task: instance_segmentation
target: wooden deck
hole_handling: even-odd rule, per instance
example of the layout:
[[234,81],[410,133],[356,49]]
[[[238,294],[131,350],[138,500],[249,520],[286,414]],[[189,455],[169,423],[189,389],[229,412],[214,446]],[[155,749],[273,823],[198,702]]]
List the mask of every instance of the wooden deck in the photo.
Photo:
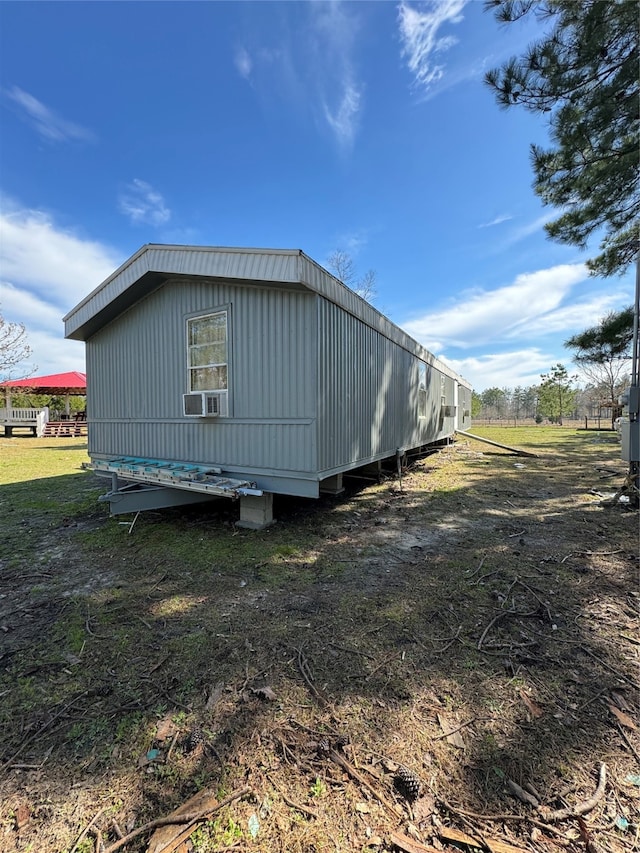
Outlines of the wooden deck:
[[28,408],[0,408],[0,430],[4,429],[4,437],[11,437],[15,430],[23,430],[28,429],[35,437],[82,437],[87,436],[86,412],[76,413],[73,417],[57,421],[48,421],[49,412],[46,407],[42,409]]
[[4,433],[5,437],[12,437],[14,429],[29,429],[34,436],[41,437],[44,435],[44,429],[50,413],[46,407],[41,409],[5,407],[0,409],[0,428],[4,427]]
[[86,420],[66,420],[64,421],[50,421],[45,425],[43,437],[86,437],[88,433]]

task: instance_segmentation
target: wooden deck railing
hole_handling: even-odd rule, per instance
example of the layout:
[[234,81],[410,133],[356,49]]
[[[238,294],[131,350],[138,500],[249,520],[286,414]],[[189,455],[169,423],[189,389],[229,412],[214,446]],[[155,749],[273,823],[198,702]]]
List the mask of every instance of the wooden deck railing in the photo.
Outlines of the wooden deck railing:
[[49,409],[46,407],[40,409],[30,408],[24,408],[6,407],[0,409],[0,426],[4,426],[4,431],[5,435],[11,435],[13,428],[17,428],[24,427],[31,428],[36,436],[41,437],[44,435],[45,428],[49,418]]

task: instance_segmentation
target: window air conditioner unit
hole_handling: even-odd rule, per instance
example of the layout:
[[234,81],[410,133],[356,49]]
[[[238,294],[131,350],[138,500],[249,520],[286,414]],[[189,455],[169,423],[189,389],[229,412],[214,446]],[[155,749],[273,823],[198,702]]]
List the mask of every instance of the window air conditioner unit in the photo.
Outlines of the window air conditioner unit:
[[226,390],[222,392],[196,392],[183,395],[183,407],[184,415],[188,417],[224,417],[228,415],[227,396]]
[[196,417],[202,417],[204,412],[204,395],[201,391],[197,393],[188,393],[183,395],[183,411],[185,416]]
[[228,415],[227,402],[227,392],[205,393],[203,394],[204,400],[204,417],[224,417]]

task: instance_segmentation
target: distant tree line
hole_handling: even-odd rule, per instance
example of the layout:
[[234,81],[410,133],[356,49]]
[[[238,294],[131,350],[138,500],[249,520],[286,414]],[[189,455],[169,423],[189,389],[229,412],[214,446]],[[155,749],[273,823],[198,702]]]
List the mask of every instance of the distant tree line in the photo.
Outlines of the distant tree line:
[[473,395],[472,416],[479,419],[511,421],[515,424],[527,420],[533,420],[538,423],[546,421],[553,423],[562,423],[562,418],[578,417],[579,390],[573,386],[574,377],[570,377],[564,365],[558,364],[549,373],[541,376],[541,382],[537,385],[508,388],[491,387]]
[[480,393],[473,393],[472,416],[478,419],[520,421],[533,419],[537,422],[562,423],[563,418],[610,418],[612,423],[620,413],[619,396],[629,383],[630,351],[633,335],[634,312],[631,306],[618,311],[606,314],[597,324],[566,340],[564,346],[573,352],[573,361],[580,368],[587,383],[584,388],[577,387],[577,375],[570,375],[564,365],[558,363],[546,374],[542,374],[540,384],[525,387],[507,388],[489,388]]
[[565,365],[557,364],[546,374],[541,375],[541,382],[535,385],[497,388],[493,386],[479,393],[473,392],[472,405],[472,417],[478,420],[501,421],[516,424],[526,421],[538,423],[562,424],[564,420],[600,419],[603,427],[612,422],[620,413],[618,397],[626,384],[622,380],[613,389],[606,383],[589,383],[584,387],[578,387],[576,376],[569,375]]

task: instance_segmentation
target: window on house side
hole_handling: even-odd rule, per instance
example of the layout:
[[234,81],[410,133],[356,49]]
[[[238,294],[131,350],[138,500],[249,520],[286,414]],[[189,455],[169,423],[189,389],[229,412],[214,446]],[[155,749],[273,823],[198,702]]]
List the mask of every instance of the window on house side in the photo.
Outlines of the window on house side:
[[228,390],[228,347],[227,310],[186,320],[187,321],[189,392]]
[[419,365],[419,375],[418,398],[418,417],[427,417],[427,369],[425,364],[421,362]]

